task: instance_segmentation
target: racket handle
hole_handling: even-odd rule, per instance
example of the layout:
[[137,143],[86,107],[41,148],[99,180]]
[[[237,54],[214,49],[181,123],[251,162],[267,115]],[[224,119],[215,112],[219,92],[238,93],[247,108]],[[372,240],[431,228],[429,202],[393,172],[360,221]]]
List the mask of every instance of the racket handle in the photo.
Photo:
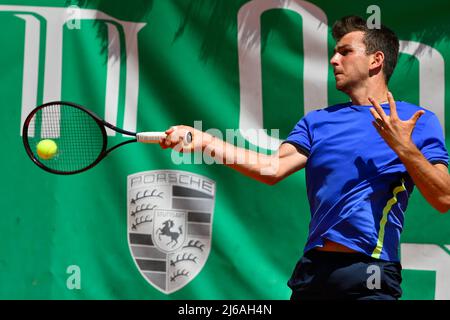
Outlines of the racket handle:
[[[165,138],[167,136],[165,132],[140,132],[142,133],[137,133],[136,136],[138,142],[151,144],[154,143],[159,143],[159,139],[161,138]],[[184,145],[189,145],[192,141],[192,136],[191,132],[187,132],[183,140]]]
[[143,143],[159,143],[159,139],[161,138],[165,138],[166,136],[165,132],[142,132],[136,134],[137,141]]

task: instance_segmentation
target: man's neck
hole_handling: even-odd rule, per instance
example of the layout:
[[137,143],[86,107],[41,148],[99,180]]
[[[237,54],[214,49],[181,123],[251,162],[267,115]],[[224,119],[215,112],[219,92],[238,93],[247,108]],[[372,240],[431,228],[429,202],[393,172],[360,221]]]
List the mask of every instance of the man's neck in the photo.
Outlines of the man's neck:
[[351,92],[347,92],[352,101],[353,105],[372,105],[368,99],[370,96],[376,101],[381,104],[387,102],[387,96],[388,90],[387,86],[383,83],[377,84],[370,84],[356,88],[351,90]]

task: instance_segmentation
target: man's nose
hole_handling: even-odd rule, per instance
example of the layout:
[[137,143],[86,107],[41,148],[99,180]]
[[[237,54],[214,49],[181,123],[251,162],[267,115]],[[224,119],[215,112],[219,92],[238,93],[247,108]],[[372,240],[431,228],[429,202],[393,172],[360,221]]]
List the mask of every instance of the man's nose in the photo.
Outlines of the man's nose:
[[336,53],[331,57],[330,62],[333,66],[337,66],[339,63],[339,55],[340,54]]

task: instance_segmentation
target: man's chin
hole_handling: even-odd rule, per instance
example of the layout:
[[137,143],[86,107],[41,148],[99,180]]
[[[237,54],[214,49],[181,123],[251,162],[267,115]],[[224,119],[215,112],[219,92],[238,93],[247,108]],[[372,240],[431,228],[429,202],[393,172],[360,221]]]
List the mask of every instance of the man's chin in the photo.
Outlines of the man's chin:
[[337,82],[336,83],[336,89],[342,91],[344,91],[346,86],[345,85],[345,84]]
[[350,88],[349,84],[342,81],[336,81],[336,89],[345,93],[349,91],[347,90]]

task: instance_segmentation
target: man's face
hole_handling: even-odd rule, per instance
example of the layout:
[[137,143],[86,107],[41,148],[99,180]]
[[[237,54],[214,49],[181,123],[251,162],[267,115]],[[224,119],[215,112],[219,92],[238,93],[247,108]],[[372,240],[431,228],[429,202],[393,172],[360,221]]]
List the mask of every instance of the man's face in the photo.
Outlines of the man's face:
[[336,83],[336,88],[344,92],[348,93],[352,91],[352,89],[356,87],[369,78],[370,55],[366,55],[366,47],[363,41],[364,36],[364,32],[360,31],[355,31],[347,34],[340,39],[336,45],[333,56],[330,61],[333,67]]

